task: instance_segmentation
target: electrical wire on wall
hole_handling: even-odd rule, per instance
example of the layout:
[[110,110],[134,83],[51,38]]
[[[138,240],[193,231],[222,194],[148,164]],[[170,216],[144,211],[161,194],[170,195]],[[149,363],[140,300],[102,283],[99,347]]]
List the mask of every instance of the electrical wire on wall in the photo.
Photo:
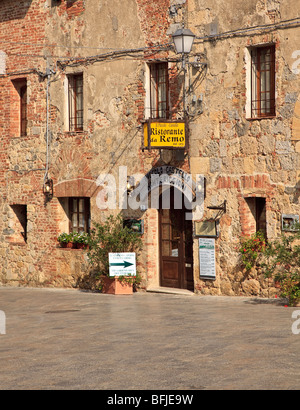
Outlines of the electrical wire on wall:
[[[0,40],[0,46],[7,48],[12,45],[37,47],[49,47],[54,53],[50,52],[49,58],[55,59],[57,64],[62,68],[82,65],[93,64],[99,62],[108,62],[117,59],[125,59],[130,58],[148,62],[156,60],[154,56],[173,49],[173,43],[169,42],[145,47],[122,49],[107,48],[83,46],[68,46],[57,44],[37,44],[29,42],[17,42],[5,40]],[[296,18],[282,21],[278,23],[268,24],[241,28],[212,35],[196,36],[195,44],[199,44],[210,41],[223,40],[230,37],[249,36],[256,35],[258,31],[262,34],[266,32],[277,30],[294,28],[300,26],[300,16]],[[0,75],[0,78],[35,73],[43,78],[47,78],[46,91],[46,161],[44,179],[44,186],[49,176],[51,138],[50,119],[50,92],[51,76],[56,73],[48,67],[49,60],[47,58],[47,65],[46,74],[42,73],[36,66],[33,68],[25,68],[21,71],[12,71]],[[55,55],[55,48],[75,50],[105,50],[105,52],[93,55],[85,56],[70,57],[70,55]],[[24,57],[45,60],[45,55],[22,52],[13,52],[7,51],[7,57]],[[189,106],[190,115],[197,115],[196,104]],[[172,59],[167,58],[167,60],[176,62],[180,60],[173,57]],[[188,90],[191,91],[191,83]],[[199,98],[196,103],[199,104]]]
[[[0,40],[0,45],[15,45],[37,47],[46,48],[44,47],[53,48],[63,48],[75,50],[110,50],[109,52],[98,54],[91,56],[82,56],[74,57],[58,55],[50,55],[55,58],[66,61],[82,60],[86,59],[111,57],[120,54],[153,51],[161,51],[169,49],[173,46],[173,42],[167,42],[144,47],[127,49],[118,49],[106,47],[95,47],[79,45],[74,46],[70,45],[67,46],[59,44],[43,44],[27,42],[20,42],[5,40]],[[251,35],[251,31],[253,35],[258,31],[266,32],[266,31],[297,27],[300,26],[300,17],[295,18],[281,21],[282,22],[254,26],[241,28],[224,32],[217,34],[201,36],[196,36],[195,43],[200,42],[222,39],[231,36]],[[10,52],[9,55],[14,56],[28,57],[41,58],[45,59],[45,55],[41,54],[20,53]]]
[[[100,61],[107,61],[118,58],[132,57],[138,53],[144,53],[139,57],[148,61],[147,53],[157,53],[170,50],[173,46],[173,42],[168,42],[145,47],[125,49],[101,48],[82,46],[67,46],[61,45],[43,44],[23,42],[13,42],[0,40],[0,44],[19,45],[39,47],[60,48],[68,48],[74,50],[87,49],[111,50],[108,52],[87,56],[82,56],[74,57],[52,54],[51,57],[57,59],[57,63],[63,66],[73,66],[83,64],[92,63]],[[224,32],[219,34],[200,36],[196,36],[195,44],[200,44],[207,41],[220,40],[230,37],[236,37],[246,35],[255,35],[257,31],[266,32],[282,29],[300,27],[300,17],[295,17],[297,18],[282,21],[278,23],[267,24],[241,28]],[[8,50],[7,55],[11,56],[28,57],[45,59],[45,55],[41,54],[19,53],[9,52]],[[13,75],[12,73],[8,73],[5,75]]]

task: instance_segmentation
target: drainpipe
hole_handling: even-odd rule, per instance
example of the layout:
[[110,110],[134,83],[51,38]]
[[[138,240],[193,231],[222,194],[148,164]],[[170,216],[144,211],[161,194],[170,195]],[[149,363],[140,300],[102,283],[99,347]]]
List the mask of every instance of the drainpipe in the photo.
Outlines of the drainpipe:
[[51,74],[55,74],[55,72],[49,68],[48,63],[47,64],[47,65],[45,77],[47,77],[46,94],[46,164],[44,178],[43,187],[45,191],[46,185],[47,180],[48,182],[49,161],[50,146],[50,142],[51,136],[50,138],[49,123],[49,101],[50,99],[49,94],[49,90],[50,80]]

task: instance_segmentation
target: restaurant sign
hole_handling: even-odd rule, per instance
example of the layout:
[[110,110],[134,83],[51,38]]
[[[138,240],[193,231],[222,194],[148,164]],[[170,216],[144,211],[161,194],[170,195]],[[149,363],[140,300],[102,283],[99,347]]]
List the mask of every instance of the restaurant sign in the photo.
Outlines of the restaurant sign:
[[186,148],[187,143],[187,139],[186,124],[184,121],[150,120],[144,123],[144,148],[152,149],[182,149]]

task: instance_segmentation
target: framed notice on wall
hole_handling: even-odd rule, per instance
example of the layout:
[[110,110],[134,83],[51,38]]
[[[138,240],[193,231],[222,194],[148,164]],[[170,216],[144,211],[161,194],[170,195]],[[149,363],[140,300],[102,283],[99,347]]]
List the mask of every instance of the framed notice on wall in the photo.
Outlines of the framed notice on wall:
[[216,280],[215,252],[215,238],[199,238],[199,258],[200,274],[200,278],[207,279]]
[[218,235],[217,229],[217,225],[215,220],[206,220],[204,221],[200,221],[202,222],[195,221],[195,236],[210,237],[217,237]]

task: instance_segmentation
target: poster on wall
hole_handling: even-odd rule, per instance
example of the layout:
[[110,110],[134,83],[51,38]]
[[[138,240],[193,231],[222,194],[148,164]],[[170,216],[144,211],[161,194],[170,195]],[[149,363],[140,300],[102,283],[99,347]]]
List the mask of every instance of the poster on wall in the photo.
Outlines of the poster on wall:
[[215,255],[215,238],[199,238],[199,256],[200,274],[200,278],[206,279],[210,279],[215,280],[216,278]]

